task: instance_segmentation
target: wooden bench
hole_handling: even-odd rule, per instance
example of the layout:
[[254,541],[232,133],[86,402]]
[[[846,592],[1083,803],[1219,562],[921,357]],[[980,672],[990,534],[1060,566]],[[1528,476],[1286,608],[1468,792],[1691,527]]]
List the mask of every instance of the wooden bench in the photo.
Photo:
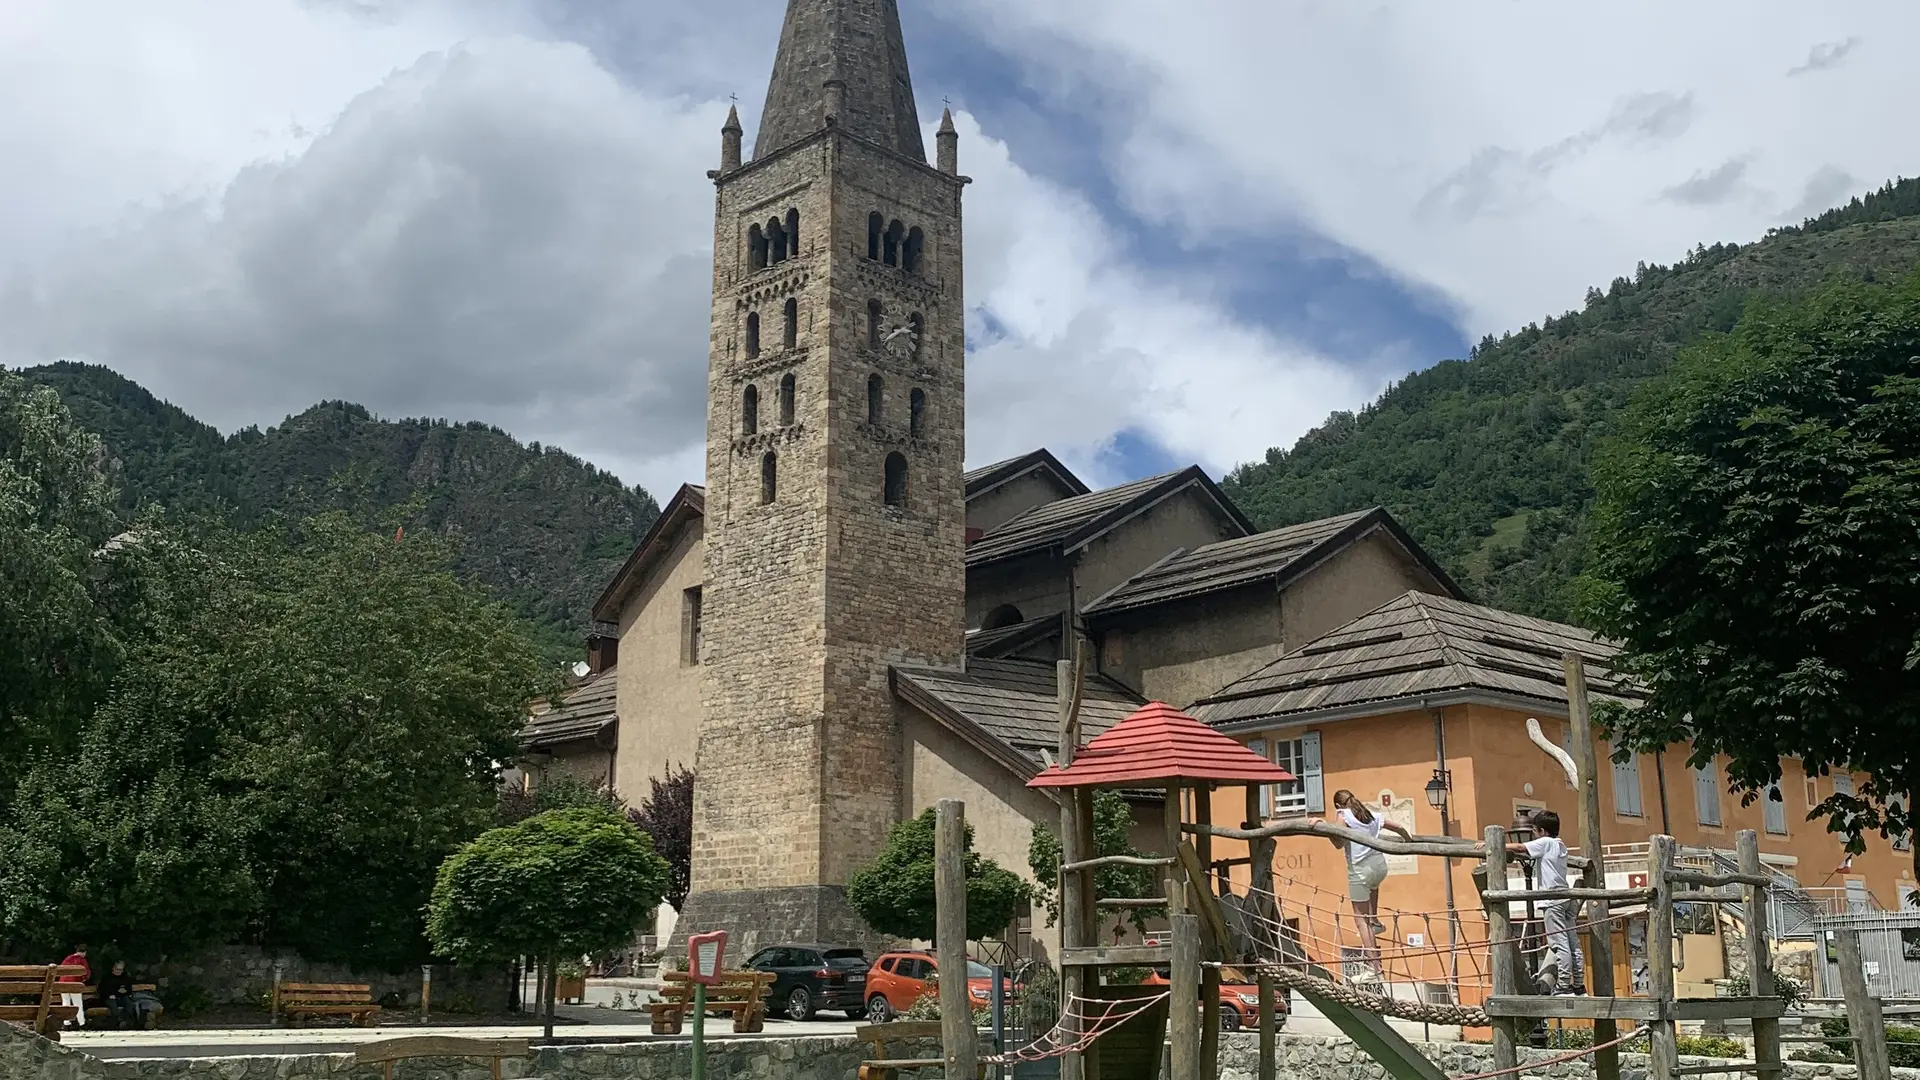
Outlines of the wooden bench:
[[[889,1023],[864,1025],[856,1029],[855,1039],[873,1044],[875,1058],[861,1062],[858,1071],[858,1080],[897,1080],[900,1071],[913,1072],[929,1068],[944,1068],[944,1057],[922,1058],[888,1058],[886,1047],[887,1042],[932,1041],[938,1044],[943,1037],[942,1023],[938,1021],[894,1021]],[[985,1078],[988,1066],[982,1061],[978,1068],[978,1077]]]
[[380,1008],[372,999],[370,986],[365,984],[294,984],[276,984],[273,996],[271,1011],[276,1020],[283,1015],[291,1020],[309,1017],[345,1016],[354,1024],[369,1027],[377,1026]]
[[57,1040],[61,1026],[78,1018],[79,1009],[61,1003],[61,994],[86,993],[87,988],[77,983],[59,981],[65,978],[85,978],[86,969],[79,966],[44,965],[0,966],[0,1020],[23,1024],[42,1036]]
[[[774,973],[755,971],[722,972],[717,981],[706,988],[706,1010],[711,1013],[731,1013],[735,1033],[751,1033],[763,1031],[766,1008],[765,998],[775,978]],[[666,972],[663,976],[667,983],[660,1000],[650,1006],[653,1034],[681,1034],[685,1017],[692,1009],[693,985],[685,972]]]
[[500,1080],[502,1059],[526,1057],[531,1051],[528,1039],[480,1039],[443,1036],[419,1036],[384,1040],[360,1045],[355,1051],[356,1064],[381,1063],[385,1080],[392,1080],[394,1061],[417,1058],[478,1058],[489,1059],[494,1080]]
[[[105,1018],[111,1015],[111,1009],[105,1006],[95,1006],[87,1009],[87,1017],[92,1018],[96,1017]],[[147,1015],[148,1026],[152,1027],[152,1022],[164,1013],[164,1005],[155,1004]],[[133,984],[132,989],[135,993],[143,992],[156,993],[158,987],[154,984]],[[96,992],[94,988],[88,987],[86,992],[90,995]]]

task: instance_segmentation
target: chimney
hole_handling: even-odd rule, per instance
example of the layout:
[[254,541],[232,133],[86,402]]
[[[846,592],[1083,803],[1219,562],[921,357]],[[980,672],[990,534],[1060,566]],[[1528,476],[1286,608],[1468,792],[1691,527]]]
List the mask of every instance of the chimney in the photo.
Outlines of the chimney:
[[596,675],[613,667],[617,664],[618,638],[617,628],[609,624],[597,623],[587,639],[589,674]]

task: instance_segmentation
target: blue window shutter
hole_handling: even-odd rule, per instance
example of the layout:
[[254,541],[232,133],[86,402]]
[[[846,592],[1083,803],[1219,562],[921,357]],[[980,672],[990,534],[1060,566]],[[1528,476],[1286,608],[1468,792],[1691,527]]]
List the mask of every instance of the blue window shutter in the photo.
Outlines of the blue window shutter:
[[1321,753],[1321,735],[1317,732],[1308,732],[1301,736],[1303,767],[1303,779],[1307,801],[1307,812],[1312,813],[1325,813],[1325,803]]

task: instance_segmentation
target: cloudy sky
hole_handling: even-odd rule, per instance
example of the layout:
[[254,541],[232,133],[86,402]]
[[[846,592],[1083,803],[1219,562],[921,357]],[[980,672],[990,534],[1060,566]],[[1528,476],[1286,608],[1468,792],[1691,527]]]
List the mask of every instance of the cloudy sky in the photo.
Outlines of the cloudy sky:
[[[1909,0],[1554,3],[1543,0],[900,0],[923,119],[950,99],[960,119],[968,189],[969,460],[976,465],[1044,443],[1099,482],[1197,461],[1217,473],[1295,439],[1335,409],[1358,407],[1404,373],[1465,352],[1468,342],[1578,305],[1586,287],[1713,240],[1747,240],[1920,167],[1906,103],[1920,99],[1920,7]],[[14,367],[70,356],[109,364],[224,430],[274,422],[323,398],[355,399],[382,414],[480,419],[571,450],[662,495],[700,470],[713,168],[729,95],[737,95],[752,139],[785,0],[4,0],[0,23],[0,362]]]

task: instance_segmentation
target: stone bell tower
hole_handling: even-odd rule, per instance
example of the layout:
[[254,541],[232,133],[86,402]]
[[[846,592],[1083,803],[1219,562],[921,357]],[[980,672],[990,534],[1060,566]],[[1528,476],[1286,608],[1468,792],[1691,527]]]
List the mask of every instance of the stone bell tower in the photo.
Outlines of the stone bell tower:
[[960,175],[950,115],[936,137],[937,165],[927,164],[895,0],[790,0],[753,157],[744,161],[737,114],[724,127],[717,190],[709,388],[702,725],[698,745],[691,894],[676,934],[729,928],[740,950],[773,941],[863,942],[872,936],[843,898],[849,874],[876,854],[900,813],[900,729],[889,684],[890,663],[958,665],[964,639],[964,351]]

